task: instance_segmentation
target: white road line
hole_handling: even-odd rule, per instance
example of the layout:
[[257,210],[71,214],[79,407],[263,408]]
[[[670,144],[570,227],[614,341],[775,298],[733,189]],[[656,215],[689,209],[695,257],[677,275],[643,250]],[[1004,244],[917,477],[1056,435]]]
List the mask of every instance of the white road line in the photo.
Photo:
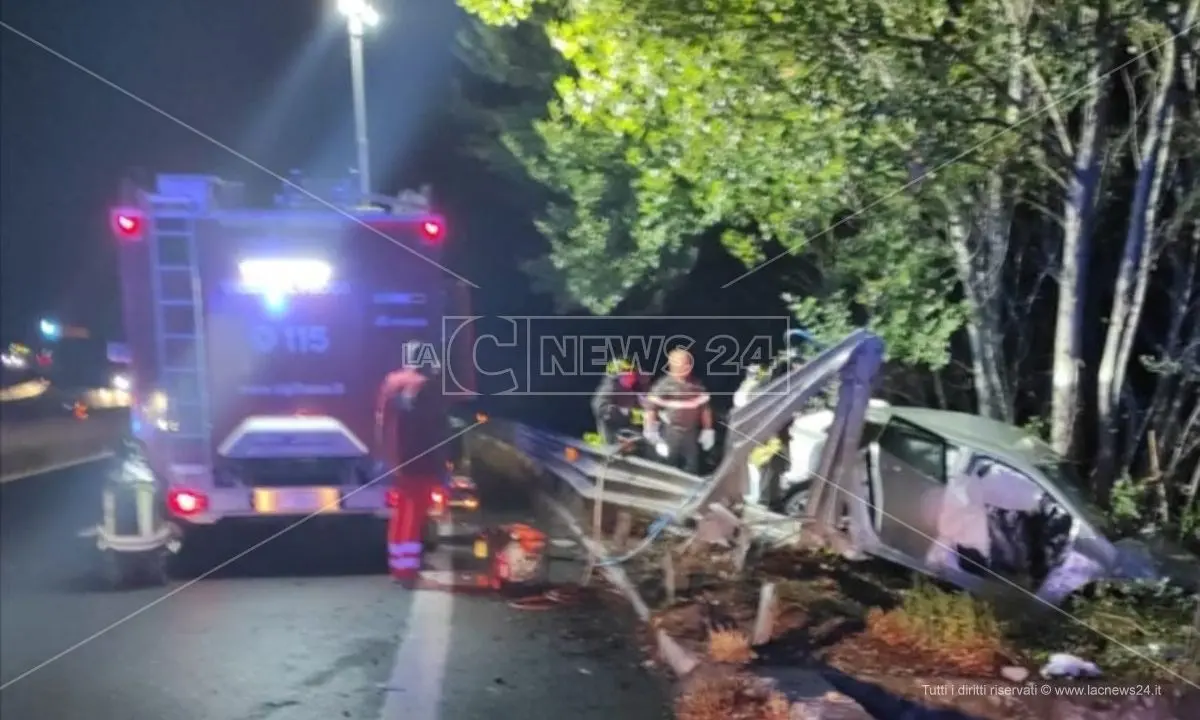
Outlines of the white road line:
[[31,470],[19,471],[0,477],[0,484],[12,482],[35,476],[66,469],[81,465],[101,461],[114,455],[110,450],[80,458],[56,463]]
[[[440,720],[444,681],[450,646],[453,597],[451,593],[437,590],[415,590],[407,620],[407,631],[400,641],[386,688],[380,720]],[[398,593],[407,591],[397,588]]]

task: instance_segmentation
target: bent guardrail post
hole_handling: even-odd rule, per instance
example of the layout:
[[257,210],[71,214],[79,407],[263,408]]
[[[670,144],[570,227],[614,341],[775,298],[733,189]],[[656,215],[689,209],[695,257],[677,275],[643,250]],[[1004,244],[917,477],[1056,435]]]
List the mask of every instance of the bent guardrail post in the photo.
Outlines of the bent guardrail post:
[[[865,488],[857,487],[854,482],[858,455],[873,383],[883,362],[884,346],[880,338],[864,333],[850,350],[840,372],[841,386],[832,425],[828,431],[806,510],[806,517],[816,538],[837,545],[842,552],[852,548],[860,552],[869,532],[873,534],[865,506],[867,499]],[[850,510],[850,538],[845,538],[838,529],[843,507]],[[844,547],[849,539],[850,548]]]
[[[741,407],[735,408],[730,418],[726,452],[711,482],[710,491],[696,501],[695,507],[701,508],[714,501],[729,501],[742,494],[746,486],[749,455],[756,448],[767,443],[790,423],[793,416],[832,380],[840,376],[843,384],[839,395],[843,398],[865,394],[862,404],[864,416],[870,393],[870,378],[877,372],[883,356],[883,343],[877,336],[865,330],[858,330],[800,367],[756,390],[754,397]],[[856,419],[840,416],[843,428],[856,422],[861,429],[862,417]],[[839,403],[839,412],[853,408]],[[826,477],[829,469],[823,464],[822,478]],[[832,429],[828,437],[835,437]]]
[[[809,523],[816,528],[835,529],[840,508],[851,494],[859,494],[859,488],[852,488],[850,480],[869,401],[872,382],[883,360],[883,342],[867,330],[858,330],[796,369],[760,388],[747,404],[734,410],[729,420],[725,454],[712,478],[705,478],[634,456],[611,456],[609,448],[597,448],[577,439],[539,430],[518,423],[492,420],[483,429],[490,438],[509,448],[559,487],[570,487],[580,500],[657,515],[669,522],[679,522],[695,516],[711,514],[710,507],[742,499],[750,452],[767,442],[785,428],[808,401],[835,379],[841,380],[835,428],[831,429],[809,505]],[[745,505],[741,523],[758,537],[795,538],[796,528],[775,529],[785,518],[755,505]],[[602,474],[604,484],[602,500],[596,483]]]

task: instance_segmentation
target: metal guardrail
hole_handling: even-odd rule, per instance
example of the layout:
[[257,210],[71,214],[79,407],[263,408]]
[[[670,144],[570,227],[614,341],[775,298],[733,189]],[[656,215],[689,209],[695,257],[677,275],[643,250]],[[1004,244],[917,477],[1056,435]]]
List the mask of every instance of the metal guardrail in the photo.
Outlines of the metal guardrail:
[[[647,515],[665,517],[675,522],[683,522],[702,513],[704,500],[709,496],[718,479],[695,475],[639,457],[616,454],[612,449],[593,446],[579,439],[545,431],[505,419],[491,419],[471,432],[472,456],[496,450],[511,454],[513,462],[569,486],[580,499],[590,503],[597,500],[599,479],[603,476],[603,492],[601,500],[605,505]],[[799,535],[799,520],[781,515],[761,506],[747,505],[742,518],[759,538],[779,542]],[[492,447],[480,448],[481,441]]]
[[[683,520],[705,514],[713,505],[741,501],[747,485],[750,454],[786,428],[805,403],[836,379],[840,384],[836,417],[838,442],[822,455],[821,477],[833,479],[814,488],[815,499],[810,502],[823,517],[813,519],[822,527],[833,527],[837,503],[820,497],[842,488],[839,479],[857,447],[872,384],[884,355],[883,341],[868,331],[860,329],[756,390],[746,403],[735,408],[728,418],[725,449],[717,469],[710,478],[693,475],[653,461],[626,455],[615,455],[612,448],[595,448],[577,439],[502,420],[489,421],[477,432],[522,458],[524,464],[567,483],[582,500],[596,501],[598,478],[604,477],[602,503]],[[799,537],[799,520],[788,518],[757,505],[747,504],[741,518],[761,536]]]
[[111,451],[128,429],[128,414],[121,411],[95,413],[83,420],[70,417],[54,418],[33,421],[0,423],[0,484],[103,459],[111,455]]

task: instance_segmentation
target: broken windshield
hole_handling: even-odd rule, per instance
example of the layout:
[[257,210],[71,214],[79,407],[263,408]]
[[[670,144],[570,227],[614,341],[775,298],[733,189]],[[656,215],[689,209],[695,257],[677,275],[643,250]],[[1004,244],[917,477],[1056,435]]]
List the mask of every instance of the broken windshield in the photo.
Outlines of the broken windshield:
[[1072,463],[1065,461],[1041,464],[1038,468],[1065,497],[1077,508],[1085,520],[1096,528],[1100,532],[1107,535],[1111,532],[1111,523],[1099,507],[1091,498],[1089,490]]

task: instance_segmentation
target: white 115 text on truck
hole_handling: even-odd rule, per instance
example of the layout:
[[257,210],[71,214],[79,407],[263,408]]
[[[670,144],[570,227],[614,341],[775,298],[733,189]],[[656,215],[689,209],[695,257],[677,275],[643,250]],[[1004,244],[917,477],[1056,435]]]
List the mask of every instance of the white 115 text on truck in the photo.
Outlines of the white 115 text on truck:
[[440,267],[446,227],[443,218],[423,208],[336,208],[322,203],[281,203],[265,208],[248,208],[237,199],[239,186],[204,175],[159,175],[154,192],[138,191],[135,200],[112,210],[111,227],[119,242],[125,324],[133,375],[134,432],[143,442],[152,465],[167,483],[167,505],[175,518],[194,526],[270,517],[288,520],[318,512],[385,519],[390,483],[376,480],[387,470],[374,423],[377,392],[386,374],[401,367],[405,342],[427,342],[442,363],[444,318],[468,315],[465,288]]

